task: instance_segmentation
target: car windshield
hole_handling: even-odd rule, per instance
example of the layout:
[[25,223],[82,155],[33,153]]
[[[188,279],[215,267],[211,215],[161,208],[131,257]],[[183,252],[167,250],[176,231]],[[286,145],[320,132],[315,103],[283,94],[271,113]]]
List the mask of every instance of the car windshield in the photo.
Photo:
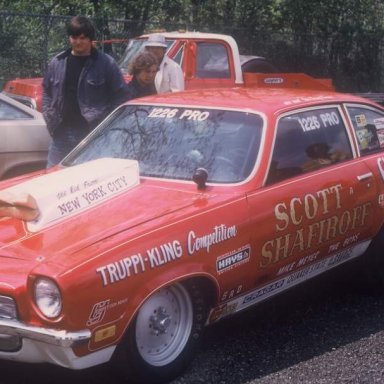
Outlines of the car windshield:
[[62,164],[68,166],[79,164],[94,159],[106,157],[130,159],[139,161],[140,176],[182,180],[192,180],[192,175],[197,168],[205,168],[208,173],[208,182],[217,183],[237,183],[246,179],[251,173],[254,168],[260,145],[263,120],[259,115],[246,112],[206,109],[193,109],[174,107],[165,107],[142,105],[126,105],[121,107],[88,136],[80,145],[65,158]]
[[[129,64],[136,55],[142,50],[143,50],[145,45],[146,39],[131,39],[123,55],[121,60],[119,62],[119,66],[124,74],[128,74],[128,68]],[[166,43],[169,49],[175,41],[176,40],[168,40],[167,38]]]

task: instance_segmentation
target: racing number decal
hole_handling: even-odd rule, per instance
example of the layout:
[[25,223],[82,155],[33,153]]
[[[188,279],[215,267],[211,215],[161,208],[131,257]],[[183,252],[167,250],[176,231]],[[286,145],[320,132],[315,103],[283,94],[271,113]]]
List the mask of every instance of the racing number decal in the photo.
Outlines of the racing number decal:
[[157,107],[152,109],[148,116],[150,118],[176,118],[180,120],[186,120],[203,121],[208,119],[210,112],[206,111],[185,109],[185,110],[174,108],[175,109],[167,108],[159,108]]

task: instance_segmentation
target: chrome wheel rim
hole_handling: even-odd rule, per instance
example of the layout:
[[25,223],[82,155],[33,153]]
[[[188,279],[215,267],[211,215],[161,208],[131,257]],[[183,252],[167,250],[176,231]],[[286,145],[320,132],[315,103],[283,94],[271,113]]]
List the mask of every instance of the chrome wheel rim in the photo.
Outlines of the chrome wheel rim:
[[168,287],[162,288],[150,297],[142,306],[137,316],[135,337],[139,353],[146,362],[154,366],[164,366],[174,361],[184,349],[190,336],[193,323],[193,306],[189,295],[186,289],[182,286],[178,284]]

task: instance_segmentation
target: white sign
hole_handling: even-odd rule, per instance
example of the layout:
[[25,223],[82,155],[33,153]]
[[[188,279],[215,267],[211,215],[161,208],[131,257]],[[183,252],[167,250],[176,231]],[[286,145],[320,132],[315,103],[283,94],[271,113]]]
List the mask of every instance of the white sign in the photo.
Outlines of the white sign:
[[44,175],[13,186],[4,191],[14,196],[28,194],[34,199],[39,211],[39,215],[35,220],[27,221],[27,228],[32,232],[36,232],[63,219],[81,212],[117,195],[139,184],[139,171],[138,162],[134,160],[103,158]]

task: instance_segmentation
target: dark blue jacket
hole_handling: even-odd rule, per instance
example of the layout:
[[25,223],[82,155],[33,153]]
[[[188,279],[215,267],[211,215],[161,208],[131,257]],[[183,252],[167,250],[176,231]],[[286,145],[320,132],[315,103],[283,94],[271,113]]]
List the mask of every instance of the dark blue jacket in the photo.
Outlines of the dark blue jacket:
[[[81,113],[88,123],[90,129],[92,129],[102,121],[109,113],[126,99],[125,84],[121,71],[114,59],[110,56],[94,49],[86,62],[80,76],[77,95]],[[55,56],[50,63],[43,79],[43,114],[49,130],[52,134],[62,121],[64,90],[64,85],[67,59],[71,52],[71,48]]]
[[126,85],[125,96],[126,100],[129,100],[137,98],[155,94],[157,93],[156,88],[154,84],[146,86],[142,86],[137,80],[135,76],[133,76],[131,81]]

